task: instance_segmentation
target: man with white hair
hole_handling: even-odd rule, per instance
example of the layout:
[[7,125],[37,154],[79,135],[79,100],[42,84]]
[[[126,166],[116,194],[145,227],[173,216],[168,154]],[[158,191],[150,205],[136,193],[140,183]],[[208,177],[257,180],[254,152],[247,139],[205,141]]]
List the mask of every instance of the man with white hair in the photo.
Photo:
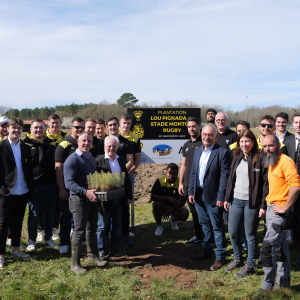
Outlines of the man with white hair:
[[105,259],[106,255],[106,245],[105,241],[106,237],[106,232],[111,220],[112,221],[111,240],[111,244],[113,253],[118,256],[122,256],[128,254],[121,246],[121,241],[122,235],[121,231],[122,211],[125,202],[126,205],[130,205],[132,201],[132,192],[131,185],[126,166],[126,158],[117,155],[117,151],[119,143],[118,137],[114,136],[109,136],[105,138],[104,143],[105,154],[96,158],[96,170],[99,172],[103,171],[105,173],[112,173],[116,172],[120,174],[125,173],[125,197],[118,198],[111,201],[107,201],[103,202],[98,215],[98,241],[99,255],[100,259]]
[[69,203],[70,211],[73,215],[74,223],[74,229],[71,242],[72,252],[72,257],[71,270],[77,274],[86,272],[86,270],[81,266],[80,261],[82,242],[85,234],[86,238],[86,241],[88,260],[100,266],[104,266],[108,263],[100,260],[98,256],[97,245],[97,238],[96,234],[97,228],[97,220],[98,202],[97,197],[95,194],[96,189],[88,189],[87,179],[87,175],[95,173],[96,169],[95,160],[89,151],[91,149],[93,136],[88,132],[84,132],[79,135],[78,141],[78,149],[66,159],[63,170],[64,174],[64,180],[66,188],[70,191]]
[[9,119],[4,116],[0,117],[0,141],[3,141],[8,135],[8,125]]
[[216,142],[221,146],[227,149],[229,149],[230,145],[236,142],[237,137],[237,133],[234,131],[228,128],[229,119],[228,118],[227,114],[224,112],[218,112],[215,118],[215,124],[218,130],[218,136]]
[[191,258],[196,260],[209,258],[213,256],[213,249],[214,239],[217,247],[216,253],[216,259],[210,268],[211,272],[219,269],[225,264],[225,253],[227,246],[224,227],[222,219],[224,202],[225,195],[231,160],[230,152],[216,143],[217,137],[217,128],[212,124],[206,124],[202,130],[202,140],[203,146],[196,149],[194,153],[188,191],[189,198],[189,202],[194,204],[197,212],[200,224],[201,224],[204,236],[202,247],[202,251],[200,254],[192,253]]

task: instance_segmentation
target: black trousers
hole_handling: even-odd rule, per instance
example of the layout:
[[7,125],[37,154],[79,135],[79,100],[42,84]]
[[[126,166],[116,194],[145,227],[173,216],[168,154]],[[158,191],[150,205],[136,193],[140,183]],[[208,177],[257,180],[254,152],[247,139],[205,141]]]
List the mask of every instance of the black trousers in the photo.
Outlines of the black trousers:
[[195,208],[195,205],[190,203],[188,200],[188,194],[187,196],[188,187],[185,187],[185,192],[184,196],[188,204],[190,212],[191,212],[193,221],[194,231],[195,235],[198,239],[203,240],[203,236],[202,227],[199,222],[198,216],[197,212]]
[[122,236],[128,236],[129,234],[130,218],[129,205],[127,205],[127,201],[123,201],[122,218],[121,226],[122,232]]
[[10,195],[6,197],[0,196],[0,254],[4,254],[6,246],[6,241],[9,225],[10,227],[10,234],[12,241],[12,247],[20,247],[20,241],[22,229],[22,225],[27,204],[30,199],[31,193],[27,193],[22,195]]
[[291,227],[293,231],[293,240],[296,242],[300,242],[300,229],[299,231],[300,225],[300,194],[294,205],[294,215],[291,223]]
[[74,226],[75,227],[73,232],[72,239],[73,242],[81,243],[85,237],[90,239],[97,238],[96,231],[97,233],[98,211],[98,202],[92,202],[85,200],[88,198],[85,196],[73,195],[71,194],[69,198],[69,204],[70,212],[73,214]]
[[[60,219],[61,213],[61,201],[59,197],[58,196],[56,203],[55,211],[54,216],[53,228],[59,228]],[[40,232],[44,230],[44,223],[43,218],[44,220],[44,214],[43,210],[42,210],[39,215],[38,224],[38,231]]]

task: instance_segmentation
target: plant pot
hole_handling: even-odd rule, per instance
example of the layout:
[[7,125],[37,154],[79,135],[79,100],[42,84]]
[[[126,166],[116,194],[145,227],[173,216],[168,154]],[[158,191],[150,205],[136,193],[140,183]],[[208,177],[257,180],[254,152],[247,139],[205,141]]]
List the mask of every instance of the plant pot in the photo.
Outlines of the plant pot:
[[118,189],[105,192],[95,192],[96,195],[100,201],[111,201],[118,198],[124,197],[125,193],[125,187],[123,187]]

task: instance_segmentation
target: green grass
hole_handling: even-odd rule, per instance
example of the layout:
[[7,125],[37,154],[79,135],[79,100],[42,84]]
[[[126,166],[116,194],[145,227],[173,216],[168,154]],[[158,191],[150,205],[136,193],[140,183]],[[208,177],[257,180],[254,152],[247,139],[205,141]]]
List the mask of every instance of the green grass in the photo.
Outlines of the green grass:
[[[137,274],[142,267],[152,270],[152,265],[146,262],[133,261],[129,267],[121,264],[116,261],[111,263],[106,269],[97,268],[83,260],[81,264],[89,270],[85,275],[75,275],[70,269],[70,257],[60,257],[57,250],[52,250],[39,243],[36,251],[31,253],[31,261],[22,261],[12,258],[10,254],[11,249],[7,248],[7,253],[5,257],[6,265],[4,269],[0,271],[0,299],[129,299],[243,299],[248,299],[259,290],[263,274],[262,269],[257,269],[256,274],[247,278],[238,280],[234,278],[234,272],[227,273],[222,269],[215,272],[205,271],[210,266],[214,259],[210,259],[204,262],[204,268],[198,269],[193,266],[194,262],[188,259],[181,259],[184,263],[188,262],[186,269],[191,271],[197,278],[197,282],[193,287],[181,288],[176,287],[176,278],[167,277],[162,280],[154,277],[146,285]],[[179,223],[180,230],[176,232],[171,230],[169,225],[165,224],[163,236],[158,238],[153,235],[156,228],[151,212],[151,204],[141,204],[135,206],[136,225],[133,251],[139,254],[139,249],[143,249],[159,247],[166,252],[165,256],[170,255],[170,248],[176,251],[186,251],[186,256],[196,249],[200,251],[200,247],[189,249],[182,244],[194,234],[191,229],[191,217],[185,222]],[[272,291],[263,295],[258,299],[300,299],[300,253],[293,251],[291,255],[292,266],[291,291],[283,289],[279,291]],[[27,233],[26,222],[24,222],[22,243],[27,244]],[[227,233],[228,246],[226,259],[231,260],[230,252],[232,248]],[[261,222],[259,230],[260,242],[263,228]],[[178,262],[180,266],[180,256]]]

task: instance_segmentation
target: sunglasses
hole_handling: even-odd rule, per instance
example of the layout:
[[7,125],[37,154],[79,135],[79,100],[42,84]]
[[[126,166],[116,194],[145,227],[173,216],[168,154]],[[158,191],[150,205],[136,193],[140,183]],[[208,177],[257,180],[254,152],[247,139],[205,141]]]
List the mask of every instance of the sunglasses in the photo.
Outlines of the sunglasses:
[[269,124],[263,123],[259,125],[262,126],[264,129],[266,126],[270,129],[274,127],[274,125],[273,124]]
[[71,126],[78,130],[80,129],[84,130],[86,128],[83,126]]

